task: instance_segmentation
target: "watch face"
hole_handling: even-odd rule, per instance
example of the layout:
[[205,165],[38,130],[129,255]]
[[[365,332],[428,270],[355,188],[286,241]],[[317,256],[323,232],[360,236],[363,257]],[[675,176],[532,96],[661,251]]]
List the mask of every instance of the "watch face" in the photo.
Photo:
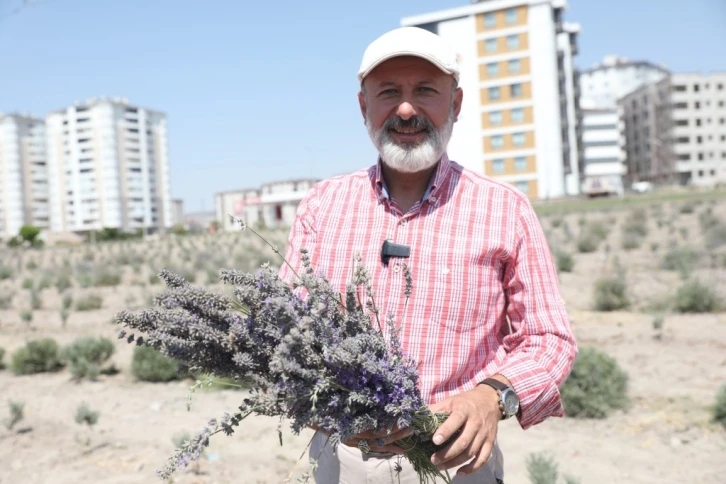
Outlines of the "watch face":
[[516,394],[512,391],[506,391],[503,396],[504,404],[504,408],[505,412],[509,415],[513,415],[517,413],[519,409],[519,400]]

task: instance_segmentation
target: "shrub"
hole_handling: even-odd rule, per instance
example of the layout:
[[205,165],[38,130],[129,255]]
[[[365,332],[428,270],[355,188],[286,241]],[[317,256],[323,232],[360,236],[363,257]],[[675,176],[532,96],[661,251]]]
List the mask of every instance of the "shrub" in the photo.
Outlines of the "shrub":
[[4,291],[0,291],[0,309],[6,310],[12,308],[12,301],[14,297],[14,292],[10,291],[6,291],[2,290]]
[[22,282],[22,286],[21,284],[22,289],[32,289],[33,287],[33,280],[30,278],[25,278]]
[[13,270],[9,267],[8,266],[0,265],[0,281],[13,278],[14,273],[13,275]]
[[718,423],[722,424],[726,429],[726,385],[722,385],[720,389],[717,394],[715,403],[712,409],[713,416],[713,420]]
[[595,281],[594,306],[597,311],[612,311],[627,308],[630,303],[627,294],[627,286],[623,277],[609,276],[605,276]]
[[5,364],[3,360],[4,360],[5,349],[1,347],[0,348],[0,370],[2,370],[6,368]]
[[51,338],[44,338],[42,339],[29,341],[25,347],[21,348],[14,353],[11,364],[12,371],[17,375],[24,375],[45,372],[51,372],[59,370],[64,366],[59,356],[59,348],[57,343]]
[[55,284],[56,288],[59,294],[72,286],[70,275],[66,273],[61,273],[57,278]]
[[98,411],[94,411],[85,403],[83,403],[77,407],[75,418],[76,423],[81,424],[81,425],[85,424],[91,427],[97,423],[100,414]]
[[705,235],[706,244],[707,248],[712,249],[716,249],[720,247],[726,243],[726,223],[722,223],[706,230]]
[[184,376],[180,370],[180,366],[177,362],[165,356],[153,348],[146,346],[137,346],[134,350],[132,362],[131,371],[134,377],[141,381],[156,382],[166,382],[179,379]]
[[675,246],[669,249],[664,256],[662,260],[661,267],[665,270],[677,271],[684,275],[690,274],[698,261],[699,257],[698,253],[689,248]]
[[557,270],[563,272],[572,272],[575,263],[574,259],[572,255],[564,251],[556,250],[554,254]]
[[592,235],[585,234],[581,234],[577,240],[577,248],[579,252],[584,253],[589,253],[594,252],[597,250],[599,243],[598,239]]
[[3,420],[4,425],[8,430],[12,430],[12,428],[24,418],[24,402],[11,400],[8,403],[10,414],[8,418]]
[[69,363],[71,372],[74,378],[78,379],[87,378],[95,380],[102,371],[102,367],[110,358],[114,353],[115,348],[111,340],[101,337],[97,338],[89,337],[82,337],[77,339],[66,348],[63,353],[63,357]]
[[695,206],[692,202],[689,202],[682,204],[679,209],[679,212],[683,214],[689,214],[694,212],[695,210]]
[[685,313],[701,313],[714,312],[719,309],[719,300],[714,290],[710,287],[700,283],[698,280],[690,280],[682,284],[676,292],[675,301],[675,309],[680,312]]
[[526,460],[526,468],[528,473],[529,479],[532,484],[556,484],[558,476],[558,467],[553,457],[542,454],[530,454]]
[[623,249],[627,250],[636,249],[640,247],[642,243],[642,238],[640,235],[630,232],[624,232],[621,241],[621,245]]
[[117,272],[113,272],[106,268],[101,269],[97,270],[94,276],[94,285],[97,287],[109,287],[118,286],[121,282],[121,274]]
[[586,347],[581,349],[574,363],[571,374],[561,389],[561,394],[564,408],[567,415],[576,418],[605,418],[610,415],[613,410],[625,408],[628,404],[627,390],[628,384],[628,376],[618,365],[612,357],[591,347]]
[[103,299],[100,295],[96,294],[89,294],[77,300],[76,305],[76,311],[87,311],[99,309],[102,307]]

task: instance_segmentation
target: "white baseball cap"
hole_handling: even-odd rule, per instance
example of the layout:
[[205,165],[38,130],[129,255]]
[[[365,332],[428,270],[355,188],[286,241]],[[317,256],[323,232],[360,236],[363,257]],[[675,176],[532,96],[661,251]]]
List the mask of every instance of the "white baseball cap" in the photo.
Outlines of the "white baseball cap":
[[404,56],[414,56],[422,58],[430,62],[444,72],[453,76],[459,82],[459,65],[457,56],[454,50],[444,42],[441,37],[427,30],[417,27],[401,27],[388,32],[374,40],[365,50],[358,74],[358,78],[360,82],[376,67],[385,61],[395,57]]

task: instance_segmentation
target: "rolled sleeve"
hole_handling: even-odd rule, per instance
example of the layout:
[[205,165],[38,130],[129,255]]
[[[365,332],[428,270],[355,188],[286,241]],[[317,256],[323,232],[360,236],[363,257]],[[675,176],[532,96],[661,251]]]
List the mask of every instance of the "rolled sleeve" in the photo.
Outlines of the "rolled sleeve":
[[569,375],[578,350],[560,291],[557,270],[548,244],[538,219],[528,199],[521,199],[513,257],[504,274],[504,290],[508,301],[507,316],[511,322],[512,332],[503,338],[506,355],[497,372],[510,381],[520,400],[520,412],[517,417],[522,428],[526,429],[543,421],[549,417],[563,417],[564,412],[559,389]]

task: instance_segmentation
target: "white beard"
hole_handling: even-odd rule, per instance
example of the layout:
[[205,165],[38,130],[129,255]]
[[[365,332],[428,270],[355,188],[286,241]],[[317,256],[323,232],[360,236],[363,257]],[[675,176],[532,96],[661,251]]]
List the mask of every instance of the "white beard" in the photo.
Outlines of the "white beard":
[[374,128],[368,115],[366,114],[365,124],[372,142],[378,150],[382,160],[389,167],[399,172],[406,173],[413,173],[422,171],[432,167],[439,161],[446,150],[453,131],[454,117],[453,105],[446,122],[441,128],[437,129],[427,120],[430,127],[426,137],[423,141],[417,144],[397,144],[388,133],[387,121],[379,130]]

